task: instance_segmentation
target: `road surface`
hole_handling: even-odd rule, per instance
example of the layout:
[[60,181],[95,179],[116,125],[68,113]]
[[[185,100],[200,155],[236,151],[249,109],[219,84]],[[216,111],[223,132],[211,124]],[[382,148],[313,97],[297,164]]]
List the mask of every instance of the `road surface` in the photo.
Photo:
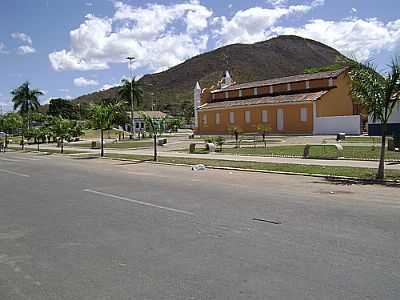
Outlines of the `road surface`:
[[0,154],[0,300],[26,299],[40,300],[49,299],[246,299],[400,299],[400,204],[399,189],[379,186],[340,185],[309,177],[251,173],[214,170],[195,172],[186,167],[178,167],[95,159],[78,159],[17,153]]

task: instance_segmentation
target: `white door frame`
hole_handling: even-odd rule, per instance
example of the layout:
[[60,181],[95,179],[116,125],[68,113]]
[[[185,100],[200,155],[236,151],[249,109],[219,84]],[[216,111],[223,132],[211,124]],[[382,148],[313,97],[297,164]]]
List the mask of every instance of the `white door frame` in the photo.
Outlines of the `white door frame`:
[[277,130],[280,131],[284,130],[284,113],[283,109],[277,109]]

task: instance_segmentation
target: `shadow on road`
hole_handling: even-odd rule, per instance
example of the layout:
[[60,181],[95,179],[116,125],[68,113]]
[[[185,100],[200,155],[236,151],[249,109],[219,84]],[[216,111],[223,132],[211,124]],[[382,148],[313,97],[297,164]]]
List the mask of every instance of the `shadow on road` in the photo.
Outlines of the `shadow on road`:
[[147,159],[145,160],[134,161],[124,162],[115,164],[113,164],[118,166],[129,165],[135,165],[147,162],[154,161],[151,159]]
[[383,181],[385,182],[380,182],[376,180],[372,179],[359,180],[355,179],[344,179],[336,178],[326,177],[324,182],[318,182],[316,181],[312,183],[316,183],[324,184],[343,185],[381,185],[391,187],[395,187],[399,188],[400,187],[399,183],[393,182]]

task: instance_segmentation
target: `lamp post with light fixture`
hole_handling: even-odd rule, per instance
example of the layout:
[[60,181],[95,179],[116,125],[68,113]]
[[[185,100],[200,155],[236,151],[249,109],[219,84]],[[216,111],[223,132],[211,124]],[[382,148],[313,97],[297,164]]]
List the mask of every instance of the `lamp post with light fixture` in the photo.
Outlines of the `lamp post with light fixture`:
[[131,56],[126,58],[129,62],[128,69],[129,67],[130,81],[130,87],[131,113],[131,118],[132,130],[133,138],[135,134],[135,130],[134,111],[134,107],[133,84],[132,65],[134,59],[135,61],[135,57]]

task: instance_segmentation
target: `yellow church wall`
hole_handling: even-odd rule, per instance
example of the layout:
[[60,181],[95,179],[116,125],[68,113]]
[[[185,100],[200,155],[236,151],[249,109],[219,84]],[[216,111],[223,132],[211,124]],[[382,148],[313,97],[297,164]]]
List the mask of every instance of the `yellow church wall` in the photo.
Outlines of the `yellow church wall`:
[[344,116],[353,115],[353,105],[352,98],[350,94],[351,84],[351,80],[345,72],[336,79],[336,86],[338,87],[332,89],[317,102],[317,117],[321,117]]
[[[229,109],[218,109],[199,111],[199,127],[197,133],[200,134],[227,134],[228,128],[234,126],[239,128],[245,133],[255,133],[259,124],[262,124],[262,111],[267,111],[269,121],[264,123],[271,127],[272,133],[283,133],[306,134],[311,134],[313,130],[313,109],[311,101],[306,103],[274,105],[265,105],[244,107],[240,107]],[[278,130],[277,125],[277,110],[282,108],[284,117],[284,126],[282,131]],[[301,108],[307,108],[307,121],[302,123],[301,119]],[[234,111],[235,117],[235,122],[231,125],[229,118],[229,113]],[[245,112],[250,111],[251,119],[249,123],[246,122],[245,117]],[[216,124],[216,115],[218,112],[220,116],[220,124]],[[204,115],[207,115],[207,124],[204,123]]]

